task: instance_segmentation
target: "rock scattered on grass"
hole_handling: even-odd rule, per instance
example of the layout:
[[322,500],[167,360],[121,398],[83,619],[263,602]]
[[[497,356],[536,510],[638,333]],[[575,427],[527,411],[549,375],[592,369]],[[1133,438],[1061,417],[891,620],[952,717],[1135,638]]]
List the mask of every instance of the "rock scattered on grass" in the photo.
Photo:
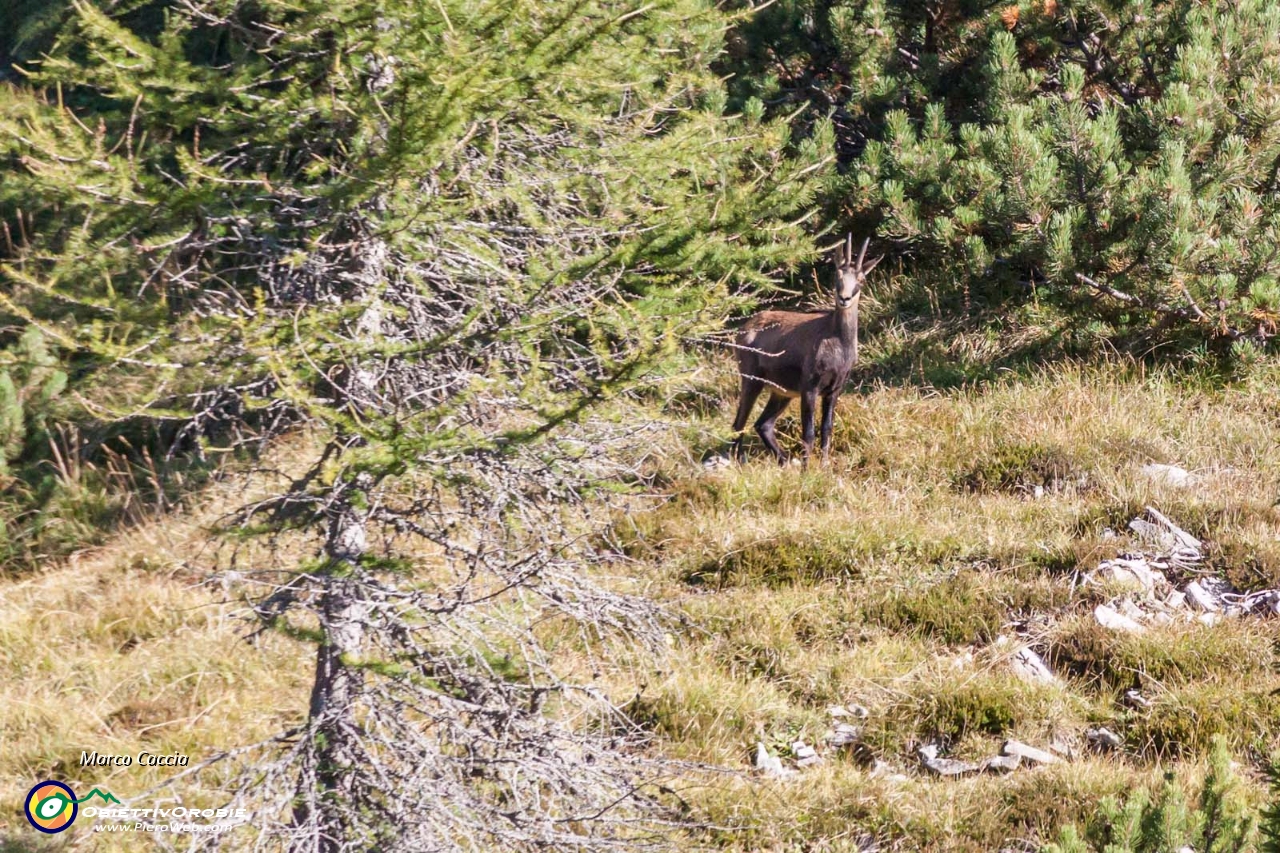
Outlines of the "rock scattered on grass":
[[1044,683],[1051,683],[1057,680],[1053,672],[1040,656],[1028,646],[1023,646],[1014,653],[1011,658],[1011,664],[1016,674],[1028,681]]
[[801,740],[793,743],[791,748],[797,767],[802,768],[823,764],[823,760],[813,747]]
[[758,742],[753,765],[766,775],[778,778],[789,778],[796,775],[796,771],[783,765],[782,760],[777,756],[771,755],[763,742]]
[[945,777],[963,775],[977,772],[981,767],[976,763],[938,757],[938,747],[934,744],[928,744],[918,748],[917,753],[924,767],[937,775]]
[[1097,727],[1086,730],[1085,734],[1087,742],[1096,749],[1100,751],[1109,751],[1119,748],[1123,742],[1121,737],[1106,727]]
[[729,456],[723,455],[713,455],[706,458],[702,463],[705,470],[709,472],[714,472],[726,470],[733,467],[733,461]]
[[1140,633],[1145,630],[1144,626],[1132,618],[1105,604],[1100,604],[1094,610],[1095,620],[1106,629],[1133,633]]
[[1222,609],[1218,597],[1212,593],[1199,580],[1188,583],[1183,591],[1188,601],[1198,609],[1208,612],[1216,612]]
[[845,723],[841,723],[836,725],[832,731],[828,733],[826,740],[827,744],[833,748],[837,749],[857,743],[860,737],[860,730],[855,726]]
[[1202,558],[1202,544],[1198,539],[1179,527],[1160,511],[1148,505],[1145,509],[1148,518],[1134,518],[1129,525],[1130,529],[1142,539],[1169,552],[1169,557],[1183,557],[1198,563]]
[[1153,482],[1183,488],[1194,485],[1200,480],[1197,475],[1179,466],[1166,464],[1154,463],[1142,466],[1141,473]]
[[908,781],[909,777],[896,766],[887,762],[877,758],[872,761],[869,773],[870,778],[883,778],[890,781],[899,782]]
[[1018,769],[1021,765],[1021,757],[1016,755],[996,755],[983,760],[979,765],[980,771],[993,772],[1011,772]]
[[1152,706],[1152,701],[1142,695],[1140,691],[1136,689],[1130,689],[1125,692],[1124,697],[1124,703],[1136,708],[1147,709]]
[[1061,757],[1065,758],[1069,760],[1074,760],[1076,756],[1076,750],[1072,743],[1060,734],[1056,734],[1048,745],[1049,750]]
[[1014,740],[1007,740],[1002,746],[1000,754],[975,762],[939,757],[939,747],[935,744],[922,745],[917,750],[922,766],[933,774],[944,777],[950,777],[987,772],[1008,773],[1025,766],[1056,763],[1061,760],[1051,753]]
[[1144,626],[1168,624],[1178,619],[1212,625],[1224,618],[1248,615],[1280,615],[1280,589],[1243,593],[1236,591],[1224,578],[1209,576],[1190,577],[1179,590],[1172,578],[1182,575],[1184,579],[1203,562],[1202,543],[1153,507],[1147,507],[1144,517],[1134,518],[1129,525],[1139,539],[1160,551],[1121,555],[1102,562],[1084,578],[1086,583],[1103,583],[1127,588],[1127,593],[1095,608],[1094,614],[1099,624],[1111,630],[1139,633]]
[[1000,753],[1005,756],[1014,756],[1035,764],[1051,764],[1058,763],[1061,759],[1049,752],[1012,739],[1004,741]]

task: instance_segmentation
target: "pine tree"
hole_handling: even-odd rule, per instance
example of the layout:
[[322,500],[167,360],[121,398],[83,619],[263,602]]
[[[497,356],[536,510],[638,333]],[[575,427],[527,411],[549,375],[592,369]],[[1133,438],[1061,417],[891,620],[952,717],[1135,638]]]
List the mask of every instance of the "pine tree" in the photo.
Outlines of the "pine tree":
[[[775,28],[745,27],[738,96],[770,96],[780,112],[799,102],[810,105],[809,116],[835,110],[849,175],[827,200],[895,244],[909,271],[996,308],[1027,300],[1033,293],[1085,321],[1102,316],[1120,330],[1189,332],[1235,346],[1243,355],[1272,341],[1280,325],[1280,260],[1276,256],[1280,94],[1275,47],[1280,37],[1280,11],[1262,0],[1228,4],[1027,0],[1000,6],[950,0],[879,0],[853,3],[792,2],[770,12]],[[768,66],[751,66],[751,56],[777,56]]]
[[1136,790],[1122,800],[1116,797],[1106,797],[1099,804],[1098,813],[1084,836],[1075,825],[1064,827],[1057,842],[1046,846],[1046,853],[1081,853],[1095,849],[1104,853],[1162,853],[1190,848],[1205,853],[1235,853],[1255,849],[1256,824],[1242,795],[1240,778],[1233,769],[1225,738],[1216,735],[1210,749],[1207,772],[1197,800],[1190,804],[1173,774],[1167,775],[1155,799],[1145,789]]

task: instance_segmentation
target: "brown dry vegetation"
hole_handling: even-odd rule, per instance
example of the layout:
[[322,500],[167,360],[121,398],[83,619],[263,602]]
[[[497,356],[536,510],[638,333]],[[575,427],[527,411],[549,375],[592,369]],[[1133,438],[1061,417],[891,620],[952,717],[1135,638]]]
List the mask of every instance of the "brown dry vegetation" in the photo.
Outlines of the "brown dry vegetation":
[[[246,642],[247,624],[221,585],[206,584],[231,555],[209,532],[222,515],[252,496],[252,478],[242,472],[229,474],[194,497],[187,512],[142,523],[98,549],[82,551],[42,570],[0,579],[0,849],[6,851],[58,849],[117,850],[153,849],[155,843],[143,834],[91,834],[88,819],[73,832],[47,839],[35,837],[22,816],[22,798],[34,782],[50,778],[66,781],[79,794],[99,785],[127,802],[183,768],[155,767],[80,767],[81,751],[137,756],[138,752],[186,754],[194,764],[218,750],[256,742],[302,719],[313,666],[306,649],[273,632],[264,634],[251,644]],[[160,803],[177,792],[186,806],[216,806],[223,781],[216,767],[157,795]],[[236,558],[239,565],[268,565],[287,556],[252,546],[242,546]],[[290,448],[282,448],[277,461],[286,461]]]
[[[1277,748],[1279,624],[1264,620],[1154,629],[1141,636],[1114,634],[1094,625],[1090,611],[1105,593],[1079,584],[1079,574],[1126,547],[1125,523],[1151,503],[1210,544],[1212,566],[1246,589],[1280,582],[1280,456],[1274,423],[1280,410],[1264,378],[1223,389],[1191,386],[1185,378],[1120,369],[1063,367],[962,391],[880,386],[845,396],[839,411],[833,466],[805,471],[778,468],[761,456],[740,467],[708,472],[699,454],[721,447],[732,396],[732,368],[718,361],[698,369],[700,410],[684,410],[666,453],[648,462],[662,488],[615,519],[623,582],[689,615],[668,659],[651,670],[625,650],[612,671],[571,632],[546,627],[563,668],[608,686],[669,754],[734,770],[686,779],[682,795],[696,814],[722,828],[698,840],[732,849],[853,849],[866,836],[903,850],[991,850],[1051,839],[1064,823],[1087,819],[1101,796],[1155,783],[1171,767],[1191,786],[1214,734],[1225,734],[1260,800],[1259,760]],[[208,527],[253,491],[247,474],[229,474],[209,486],[186,513],[141,525],[102,548],[0,583],[0,774],[7,850],[46,849],[20,830],[20,796],[33,780],[50,777],[137,794],[164,778],[160,769],[80,770],[80,750],[183,752],[197,759],[218,748],[252,742],[304,712],[311,654],[275,634],[246,644],[246,626],[202,579],[228,563],[228,547],[214,545]],[[1105,724],[1125,737],[1123,751],[1001,777],[935,780],[916,770],[913,748],[937,739],[957,758],[991,755],[1006,736],[1042,746],[1055,736],[1078,743],[1085,726]],[[783,756],[797,737],[819,743],[829,724],[825,708],[855,702],[870,710],[861,746],[789,782],[766,781],[749,772],[749,755],[758,740]],[[1017,642],[1033,642],[1062,677],[1057,685],[1029,684],[1011,673],[1007,654]],[[1155,460],[1201,472],[1202,482],[1185,490],[1150,482],[1139,468]],[[145,839],[81,834],[84,849],[146,849]],[[180,790],[196,804],[219,786],[216,770]],[[1135,685],[1154,703],[1145,711],[1123,706],[1122,693]],[[262,565],[291,555],[241,550],[238,565]],[[879,758],[906,773],[905,781],[871,774],[867,762]]]
[[[826,706],[854,702],[870,709],[861,748],[795,780],[776,782],[748,776],[704,789],[697,800],[718,823],[751,827],[716,839],[736,849],[852,849],[863,835],[909,850],[992,850],[1050,841],[1064,823],[1090,818],[1101,796],[1155,783],[1170,768],[1191,785],[1214,735],[1223,734],[1261,798],[1260,761],[1278,747],[1280,623],[1258,619],[1209,626],[1178,624],[1134,636],[1105,631],[1091,617],[1106,592],[1080,583],[1082,573],[1129,546],[1126,523],[1152,503],[1209,544],[1211,566],[1244,589],[1270,588],[1280,580],[1280,453],[1275,426],[1280,410],[1265,378],[1219,389],[1168,373],[1145,374],[1133,368],[1065,366],[952,393],[881,385],[843,398],[830,469],[779,469],[761,455],[744,467],[706,472],[693,458],[671,463],[669,497],[619,521],[623,547],[703,629],[683,637],[666,678],[646,688],[635,707],[671,749],[686,757],[746,769],[757,740],[784,756],[796,738],[819,744],[830,726]],[[1043,746],[1055,737],[1079,744],[1084,728],[1100,723],[1124,736],[1122,751],[998,778],[936,780],[917,770],[914,747],[939,740],[958,758],[993,755],[1007,736]],[[1027,683],[1011,672],[1008,654],[1024,641],[1041,651],[1061,677],[1058,685]],[[1176,463],[1201,474],[1191,489],[1154,483],[1139,470],[1149,462]],[[713,452],[723,436],[727,406],[689,430],[694,448]],[[707,372],[705,396],[731,398],[732,375]],[[877,758],[899,767],[907,781],[871,776],[866,763]],[[1137,686],[1153,703],[1146,711],[1122,704],[1123,691]]]

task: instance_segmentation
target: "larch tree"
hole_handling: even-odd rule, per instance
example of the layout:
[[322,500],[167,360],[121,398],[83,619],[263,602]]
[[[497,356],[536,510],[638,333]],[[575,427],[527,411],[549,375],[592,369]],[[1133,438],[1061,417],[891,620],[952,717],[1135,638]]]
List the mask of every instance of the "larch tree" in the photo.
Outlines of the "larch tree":
[[691,340],[720,325],[748,286],[768,287],[779,270],[814,256],[805,223],[833,141],[824,124],[799,143],[756,102],[731,117],[722,84],[712,71],[729,19],[704,2],[407,2],[236,0],[124,3],[81,1],[58,22],[47,53],[0,91],[0,151],[9,168],[0,195],[5,232],[0,310],[30,348],[35,336],[66,365],[76,414],[100,443],[149,423],[172,453],[198,456],[212,445],[242,445],[306,427],[323,445],[305,472],[231,520],[237,535],[291,536],[311,543],[313,557],[296,565],[242,570],[235,585],[261,624],[315,645],[314,685],[302,724],[226,761],[241,764],[227,804],[250,808],[256,843],[302,850],[600,849],[660,840],[669,814],[650,783],[663,769],[609,696],[559,671],[545,647],[548,629],[578,637],[588,650],[617,641],[643,653],[663,645],[662,617],[650,603],[599,581],[584,494],[622,474],[614,447],[642,439],[646,426],[610,421],[607,404],[664,374]]

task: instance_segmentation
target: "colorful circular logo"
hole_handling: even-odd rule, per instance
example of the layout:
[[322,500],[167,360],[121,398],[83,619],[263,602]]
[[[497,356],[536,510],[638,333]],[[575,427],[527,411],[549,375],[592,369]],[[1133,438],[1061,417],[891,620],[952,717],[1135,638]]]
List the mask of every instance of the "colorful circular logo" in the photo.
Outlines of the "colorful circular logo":
[[66,784],[52,780],[39,783],[32,788],[26,798],[24,809],[26,817],[31,825],[42,832],[51,834],[58,833],[68,828],[74,821],[78,812],[78,807],[74,793]]

